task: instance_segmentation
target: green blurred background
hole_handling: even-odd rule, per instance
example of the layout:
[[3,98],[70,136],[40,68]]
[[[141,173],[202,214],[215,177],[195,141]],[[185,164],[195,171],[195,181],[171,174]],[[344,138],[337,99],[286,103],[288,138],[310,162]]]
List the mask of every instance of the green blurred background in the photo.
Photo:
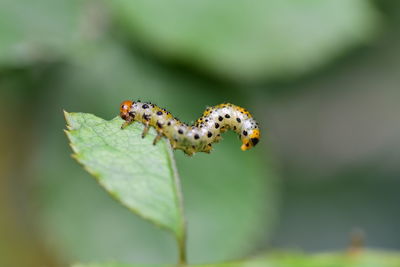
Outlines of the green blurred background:
[[117,116],[119,103],[127,98],[155,102],[188,123],[194,121],[208,105],[231,102],[248,108],[260,123],[263,133],[262,143],[253,150],[243,153],[235,135],[229,132],[211,155],[199,154],[191,158],[175,151],[182,180],[189,234],[188,253],[189,263],[205,263],[243,258],[270,249],[297,249],[311,252],[346,249],[352,232],[357,228],[365,234],[367,247],[400,250],[399,176],[400,136],[400,5],[398,1],[335,0],[271,1],[222,0],[218,1],[92,0],[1,0],[0,5],[0,237],[0,266],[60,266],[73,262],[110,261],[149,263],[176,263],[177,250],[172,236],[132,214],[109,197],[73,159],[63,130],[65,126],[62,110],[92,113],[107,119]]

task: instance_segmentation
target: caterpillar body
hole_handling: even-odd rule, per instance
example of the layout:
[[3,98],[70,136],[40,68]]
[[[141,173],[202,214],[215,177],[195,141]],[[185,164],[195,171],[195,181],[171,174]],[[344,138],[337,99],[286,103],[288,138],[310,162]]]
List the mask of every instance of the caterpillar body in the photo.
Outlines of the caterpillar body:
[[221,134],[228,130],[234,130],[238,135],[242,142],[241,149],[244,151],[250,149],[258,143],[260,138],[260,132],[258,124],[247,110],[241,107],[228,103],[217,105],[213,107],[208,107],[200,118],[192,125],[188,125],[182,122],[165,109],[161,108],[156,105],[150,103],[138,101],[130,101],[128,100],[121,103],[120,110],[120,116],[125,122],[121,127],[122,129],[135,121],[140,122],[144,124],[143,137],[147,134],[150,126],[154,127],[157,131],[157,135],[153,143],[154,144],[164,136],[169,139],[173,148],[182,150],[188,155],[192,155],[197,152],[203,152],[210,153],[212,148],[212,144],[221,140]]

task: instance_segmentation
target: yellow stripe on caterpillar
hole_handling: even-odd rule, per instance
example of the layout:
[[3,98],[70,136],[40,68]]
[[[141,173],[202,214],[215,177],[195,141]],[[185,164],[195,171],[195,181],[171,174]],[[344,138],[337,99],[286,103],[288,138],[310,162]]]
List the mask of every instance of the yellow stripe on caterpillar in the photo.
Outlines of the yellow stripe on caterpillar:
[[221,140],[221,133],[230,130],[235,131],[239,136],[242,142],[241,150],[245,151],[255,146],[260,141],[260,132],[258,124],[247,110],[241,107],[228,103],[217,105],[213,107],[208,107],[200,118],[196,120],[195,125],[188,125],[173,117],[171,113],[164,109],[150,103],[138,101],[130,101],[128,100],[121,103],[120,110],[120,117],[125,121],[121,128],[124,128],[135,121],[140,122],[144,124],[144,129],[142,137],[146,135],[150,126],[155,128],[158,134],[153,143],[156,144],[158,140],[164,136],[168,138],[173,148],[183,150],[185,154],[192,155],[197,152],[203,152],[210,153],[213,144]]

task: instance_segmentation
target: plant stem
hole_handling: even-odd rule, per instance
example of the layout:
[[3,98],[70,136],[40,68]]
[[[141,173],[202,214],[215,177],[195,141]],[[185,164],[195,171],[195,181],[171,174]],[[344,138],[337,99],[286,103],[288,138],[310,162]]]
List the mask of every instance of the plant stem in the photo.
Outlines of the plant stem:
[[174,179],[176,193],[179,209],[181,214],[180,227],[178,235],[176,236],[177,238],[179,253],[179,265],[184,267],[187,263],[186,243],[187,239],[187,230],[185,218],[184,213],[183,196],[181,186],[179,174],[177,170],[176,163],[173,155],[173,151],[169,141],[167,141],[168,145],[167,149],[169,154],[170,164],[173,171],[173,175]]
[[179,265],[181,266],[185,266],[187,264],[186,245],[186,233],[178,240],[179,254]]

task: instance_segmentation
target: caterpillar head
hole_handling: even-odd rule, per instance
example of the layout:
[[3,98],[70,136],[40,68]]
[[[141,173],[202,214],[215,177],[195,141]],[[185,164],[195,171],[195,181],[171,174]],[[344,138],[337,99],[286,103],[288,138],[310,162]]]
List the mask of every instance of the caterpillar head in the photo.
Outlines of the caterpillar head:
[[123,101],[120,106],[120,117],[125,120],[127,120],[129,117],[129,113],[131,106],[133,103],[132,101],[126,100],[128,101]]
[[246,137],[242,139],[242,143],[241,150],[244,151],[249,149],[255,146],[259,142],[260,136],[260,130],[258,129],[254,129],[250,131]]

